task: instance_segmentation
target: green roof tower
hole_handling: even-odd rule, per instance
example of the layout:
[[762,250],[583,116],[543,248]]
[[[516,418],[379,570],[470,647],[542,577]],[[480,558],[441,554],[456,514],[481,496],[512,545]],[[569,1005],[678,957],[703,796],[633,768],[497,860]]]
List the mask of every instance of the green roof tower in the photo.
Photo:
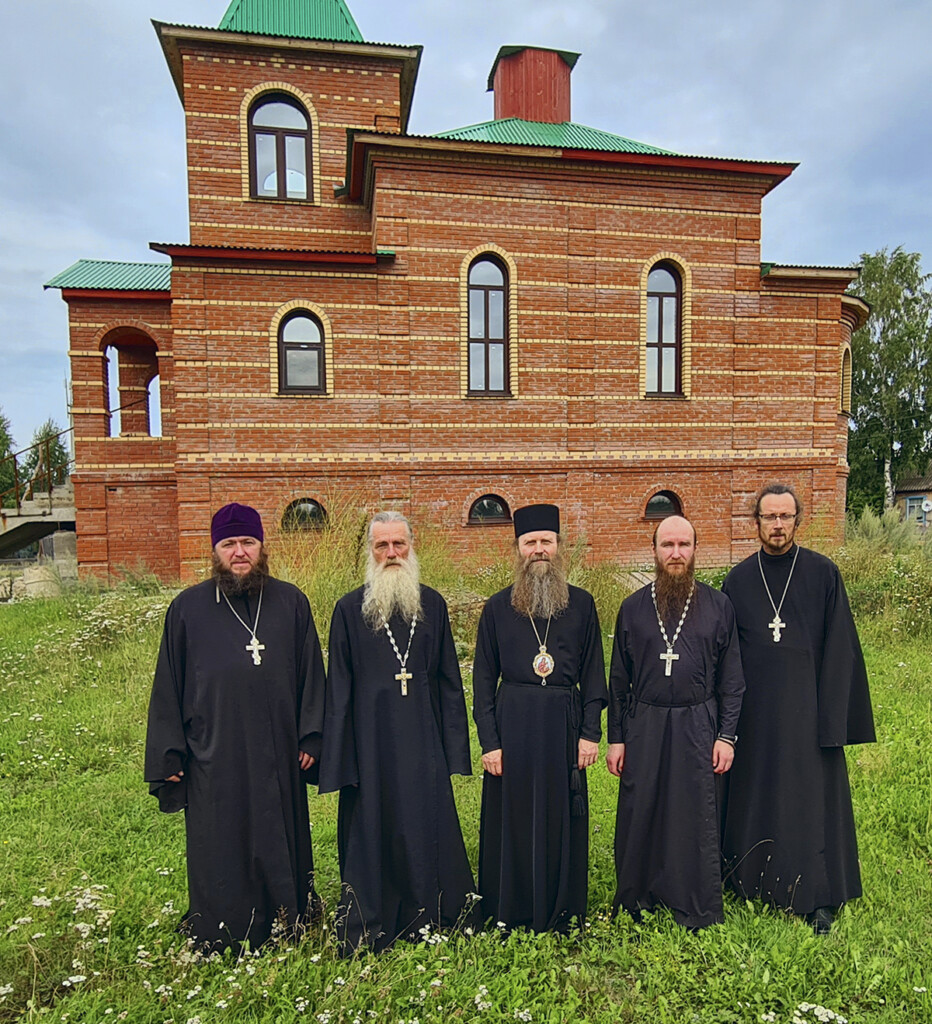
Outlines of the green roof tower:
[[363,37],[344,0],[232,0],[219,26],[220,30],[299,39],[329,40],[343,42],[364,42]]

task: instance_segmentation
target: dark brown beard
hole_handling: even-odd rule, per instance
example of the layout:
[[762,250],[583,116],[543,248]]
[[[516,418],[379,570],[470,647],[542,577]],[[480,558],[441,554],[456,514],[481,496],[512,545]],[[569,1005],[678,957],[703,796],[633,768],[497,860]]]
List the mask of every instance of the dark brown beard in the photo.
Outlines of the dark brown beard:
[[694,575],[695,563],[693,558],[689,562],[685,572],[680,575],[672,575],[655,559],[656,578],[655,587],[658,612],[665,624],[679,620],[694,584]]
[[546,573],[536,569],[522,556],[517,554],[515,568],[515,581],[512,589],[511,600],[512,606],[518,613],[544,619],[560,616],[569,604],[569,591],[566,575],[565,557],[559,548],[549,563]]
[[247,574],[238,575],[223,567],[216,551],[212,551],[212,578],[222,593],[228,597],[258,594],[269,575],[268,555],[263,546],[256,563]]

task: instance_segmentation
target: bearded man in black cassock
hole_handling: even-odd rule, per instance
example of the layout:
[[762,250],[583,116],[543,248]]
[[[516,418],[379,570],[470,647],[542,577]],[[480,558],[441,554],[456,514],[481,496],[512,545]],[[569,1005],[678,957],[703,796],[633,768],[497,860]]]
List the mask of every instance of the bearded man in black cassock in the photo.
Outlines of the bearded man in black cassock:
[[567,583],[557,506],[547,504],[524,507],[514,512],[517,555],[515,584],[489,598],[480,619],[473,673],[474,709],[484,768],[480,840],[479,885],[482,915],[510,927],[566,931],[574,919],[581,927],[586,913],[589,829],[586,770],[597,758],[606,691],[601,633],[592,595]]
[[837,907],[862,894],[856,840],[844,745],[875,741],[865,664],[840,573],[831,560],[794,542],[802,508],[793,489],[783,484],[772,484],[759,493],[754,512],[762,548],[730,571],[722,588],[735,605],[747,691],[738,728],[741,740],[727,788],[723,836],[727,883],[743,898],[756,898],[808,917],[817,935],[829,932]]
[[377,513],[369,527],[369,558],[365,586],[345,595],[336,605],[331,623],[324,741],[320,770],[320,793],[339,791],[338,847],[342,885],[336,925],[342,952],[348,954],[365,947],[382,951],[399,938],[418,940],[433,928],[471,923],[474,885],[455,805],[450,774],[471,775],[467,717],[460,671],[445,601],[438,592],[421,584],[408,521],[397,511]]
[[617,886],[614,909],[622,907],[637,918],[642,910],[669,907],[678,923],[693,930],[723,921],[717,780],[732,764],[744,684],[733,608],[723,594],[694,579],[696,534],[690,521],[674,515],[659,523],[653,539],[656,579],[623,601],[616,623],[610,678],[607,768],[621,779],[616,816],[615,855]]
[[306,786],[315,779],[323,722],[324,670],[318,637],[308,601],[296,587],[269,576],[261,517],[253,508],[235,503],[222,507],[212,519],[213,577],[182,592],[168,608],[149,708],[144,774],[163,811],[185,810],[189,906],[181,925],[200,948],[258,947],[280,928],[290,932],[317,913]]

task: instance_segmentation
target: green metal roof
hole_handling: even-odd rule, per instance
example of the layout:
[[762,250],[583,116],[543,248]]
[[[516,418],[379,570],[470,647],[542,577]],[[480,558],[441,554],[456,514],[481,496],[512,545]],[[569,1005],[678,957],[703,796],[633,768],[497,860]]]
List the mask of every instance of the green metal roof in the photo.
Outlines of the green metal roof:
[[559,148],[674,156],[679,155],[671,151],[652,146],[573,122],[554,123],[529,121],[517,118],[507,118],[482,123],[435,134],[435,138],[495,143],[553,147]]
[[118,261],[81,259],[45,283],[45,288],[68,288],[137,291],[171,291],[171,263],[139,263]]
[[282,37],[349,42],[365,42],[344,0],[232,0],[219,26],[221,30]]

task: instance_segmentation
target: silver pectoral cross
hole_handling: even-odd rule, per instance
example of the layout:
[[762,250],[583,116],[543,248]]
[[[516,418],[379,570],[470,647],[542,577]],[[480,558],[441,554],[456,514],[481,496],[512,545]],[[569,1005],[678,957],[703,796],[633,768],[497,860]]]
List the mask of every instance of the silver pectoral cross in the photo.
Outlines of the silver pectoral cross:
[[669,647],[666,652],[659,655],[660,660],[664,660],[666,662],[664,676],[671,676],[672,670],[672,662],[679,659],[679,655],[674,653],[672,647]]
[[413,674],[409,673],[402,669],[402,671],[395,675],[395,679],[401,682],[401,696],[407,696],[408,692],[407,681],[413,678]]
[[245,649],[252,654],[253,662],[256,666],[261,665],[261,657],[259,653],[260,651],[265,650],[265,645],[259,643],[256,636],[254,635],[249,644],[245,645]]
[[768,624],[768,628],[772,629],[774,642],[779,642],[781,639],[781,630],[785,628],[786,623],[781,620],[778,613],[776,613],[773,620]]

